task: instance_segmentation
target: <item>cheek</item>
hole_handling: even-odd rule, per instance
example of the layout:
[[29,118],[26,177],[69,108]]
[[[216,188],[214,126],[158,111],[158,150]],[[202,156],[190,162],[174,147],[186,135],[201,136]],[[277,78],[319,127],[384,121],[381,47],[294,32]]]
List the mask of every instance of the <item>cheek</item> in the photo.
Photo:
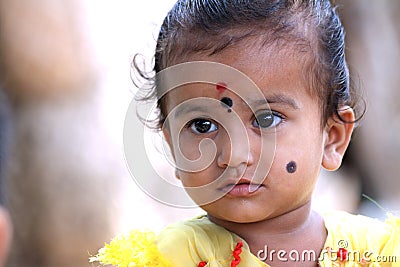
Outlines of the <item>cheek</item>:
[[174,152],[176,156],[180,156],[193,161],[199,158],[201,154],[200,155],[199,147],[200,143],[195,139],[189,136],[189,135],[186,131],[182,131],[179,136],[179,139],[175,141],[173,145],[174,149]]
[[315,176],[317,176],[322,163],[323,151],[323,134],[315,130],[305,130],[294,134],[287,134],[277,140],[276,153],[274,161],[274,169],[279,168],[286,175],[293,176],[293,178],[300,177],[297,179],[307,179],[305,178],[311,179]]
[[193,195],[196,195],[195,192],[191,191],[190,188],[194,187],[198,187],[203,185],[207,183],[207,182],[202,180],[201,177],[197,176],[192,173],[179,171],[180,180],[181,182],[184,187],[186,192],[193,198],[192,194]]
[[218,185],[214,183],[213,183],[222,173],[217,171],[214,163],[211,163],[207,168],[196,171],[179,171],[179,175],[182,185],[186,187],[196,187],[203,186],[207,185],[208,187],[204,190],[208,190],[216,187]]
[[315,183],[319,172],[322,156],[315,156],[319,153],[311,148],[312,152],[306,149],[296,149],[292,145],[281,149],[277,149],[271,171],[271,176],[280,181],[286,185],[291,185],[299,183],[303,186],[309,186]]
[[183,186],[186,187],[201,186],[203,183],[202,179],[198,179],[200,178],[192,173],[186,172],[180,172],[180,179]]
[[302,157],[302,155],[293,153],[283,153],[285,154],[276,155],[269,177],[270,181],[268,183],[272,191],[274,191],[280,196],[284,198],[282,202],[292,206],[299,206],[303,204],[311,198],[317,179],[319,168],[317,168]]
[[211,203],[219,199],[223,196],[223,193],[217,190],[217,184],[213,183],[216,178],[215,176],[215,172],[209,168],[199,172],[192,173],[188,172],[180,172],[180,179],[182,184],[185,188],[186,192],[197,205],[202,206],[208,203]]

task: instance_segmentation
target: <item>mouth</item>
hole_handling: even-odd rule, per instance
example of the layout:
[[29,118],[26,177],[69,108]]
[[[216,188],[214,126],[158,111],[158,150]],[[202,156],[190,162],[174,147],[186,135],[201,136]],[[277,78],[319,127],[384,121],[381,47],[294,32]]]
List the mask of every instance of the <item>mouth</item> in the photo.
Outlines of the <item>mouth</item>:
[[259,189],[263,187],[263,185],[261,184],[255,184],[250,182],[252,181],[243,178],[241,179],[235,183],[229,183],[219,189],[223,192],[227,194],[226,195],[234,197],[243,197],[252,195],[259,191]]

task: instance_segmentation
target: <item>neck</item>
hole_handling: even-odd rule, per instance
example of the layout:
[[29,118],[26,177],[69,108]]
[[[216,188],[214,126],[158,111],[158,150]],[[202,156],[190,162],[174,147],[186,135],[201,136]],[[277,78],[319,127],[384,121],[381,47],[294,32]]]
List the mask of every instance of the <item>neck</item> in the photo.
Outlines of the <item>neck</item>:
[[301,233],[306,229],[311,226],[314,219],[314,213],[311,213],[311,203],[307,202],[306,204],[284,214],[271,218],[256,222],[248,223],[237,223],[221,219],[208,215],[209,219],[213,222],[236,234],[245,240],[250,244],[257,240],[262,236],[272,238],[286,237],[297,233]]
[[[308,203],[296,209],[276,217],[266,219],[258,222],[248,223],[238,223],[222,220],[209,215],[209,219],[213,222],[240,236],[249,246],[251,252],[261,260],[273,266],[292,266],[294,262],[287,262],[273,261],[271,256],[263,258],[267,254],[268,248],[270,252],[279,250],[290,251],[294,250],[301,251],[307,250],[314,251],[317,256],[320,254],[326,240],[327,232],[322,217],[316,213],[311,211],[311,203]],[[306,262],[304,266],[317,266],[316,261],[312,260],[310,262]]]

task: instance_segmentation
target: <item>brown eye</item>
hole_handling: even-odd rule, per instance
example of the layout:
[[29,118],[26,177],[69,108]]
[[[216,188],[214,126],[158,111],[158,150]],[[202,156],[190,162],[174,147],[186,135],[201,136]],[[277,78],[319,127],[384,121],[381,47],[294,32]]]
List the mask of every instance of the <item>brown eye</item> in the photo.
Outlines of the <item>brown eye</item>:
[[270,110],[265,110],[260,112],[259,112],[255,115],[255,119],[253,122],[253,126],[257,127],[258,128],[265,128],[274,127],[278,125],[282,120],[282,117],[278,116],[280,115],[276,115]]
[[190,123],[190,127],[192,130],[194,132],[198,134],[203,134],[212,132],[218,129],[218,128],[211,120],[203,119],[195,119]]

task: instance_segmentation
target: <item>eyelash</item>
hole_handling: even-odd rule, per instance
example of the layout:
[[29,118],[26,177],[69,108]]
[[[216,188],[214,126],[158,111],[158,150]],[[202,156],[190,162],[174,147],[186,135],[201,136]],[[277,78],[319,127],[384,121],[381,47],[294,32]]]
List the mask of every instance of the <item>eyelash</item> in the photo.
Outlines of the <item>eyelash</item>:
[[[192,120],[191,120],[186,124],[186,128],[188,128],[194,133],[200,135],[205,134],[209,134],[219,129],[218,123],[217,123],[212,120],[208,118],[196,118]],[[252,123],[253,126],[259,129],[265,129],[275,127],[276,127],[283,122],[282,121],[286,118],[280,113],[275,111],[267,110],[265,110],[269,113],[264,116],[271,115],[273,116],[273,123],[264,128],[259,125],[256,125],[257,121],[257,116],[259,116],[265,113],[267,112],[259,112],[258,115],[255,115],[253,120]],[[202,132],[195,128],[197,126],[194,124],[198,122],[205,122],[210,123],[209,127],[206,131]],[[278,117],[279,121],[277,123],[276,120]]]
[[[217,122],[216,124],[213,120],[206,118],[197,118],[190,121],[186,124],[186,128],[190,128],[192,132],[199,135],[202,134],[207,134],[211,133],[219,129]],[[197,122],[201,122],[201,121],[205,122],[209,122],[211,124],[210,127],[213,130],[211,131],[207,130],[206,132],[201,132],[194,128],[196,127],[195,124]]]
[[[278,112],[270,110],[263,110],[262,112],[258,112],[255,116],[252,123],[253,126],[260,129],[264,129],[276,127],[280,125],[285,118],[285,116]],[[260,125],[255,125],[256,122],[257,124],[257,117],[263,114],[267,115],[271,115],[273,116],[273,120],[271,124],[270,124],[266,127],[260,127]],[[278,123],[277,121],[276,123],[276,119],[279,119]],[[264,114],[267,113],[269,114]],[[265,112],[266,111],[268,112]]]

